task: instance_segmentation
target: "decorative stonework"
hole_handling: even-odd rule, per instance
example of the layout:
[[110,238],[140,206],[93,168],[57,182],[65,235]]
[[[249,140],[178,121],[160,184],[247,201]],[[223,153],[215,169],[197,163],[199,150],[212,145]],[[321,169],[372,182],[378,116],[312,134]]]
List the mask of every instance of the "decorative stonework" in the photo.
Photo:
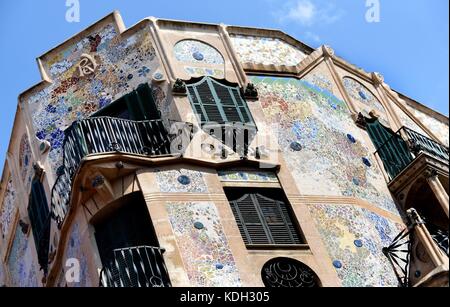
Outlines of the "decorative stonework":
[[[208,189],[201,172],[188,170],[184,169],[178,170],[160,171],[156,174],[156,178],[161,192],[166,193],[207,193]],[[179,178],[186,178],[190,180],[182,180]]]
[[241,284],[239,273],[236,267],[234,259],[229,247],[228,242],[222,227],[216,206],[212,203],[208,202],[189,202],[185,203],[168,203],[166,207],[169,215],[169,219],[172,226],[188,277],[192,286],[197,287],[239,287]]
[[8,257],[7,264],[9,268],[10,276],[10,286],[15,287],[37,287],[38,285],[37,272],[33,257],[31,244],[30,246],[27,236],[19,229],[16,229],[12,245],[11,250]]
[[[279,125],[278,138],[281,149],[299,189],[304,195],[324,195],[349,196],[363,199],[380,208],[398,215],[398,210],[386,185],[385,180],[372,155],[375,151],[367,136],[362,136],[363,131],[356,126],[345,103],[328,90],[316,86],[304,80],[299,81],[293,78],[251,77],[250,81],[254,83],[258,89],[260,97],[260,101],[267,123]],[[302,147],[300,151],[293,150],[291,146],[293,142],[298,142]],[[371,168],[363,163],[363,158],[368,158],[371,162]],[[322,80],[327,77],[323,76],[313,78]],[[349,134],[355,142],[349,141]],[[332,81],[324,81],[328,84]]]
[[96,69],[98,66],[96,62],[94,57],[88,54],[83,54],[80,61],[77,65],[78,72],[80,77],[82,77],[94,74]]
[[332,205],[318,204],[309,206],[310,210],[320,234],[325,244],[340,279],[345,287],[398,287],[398,282],[391,265],[382,252],[382,248],[389,246],[398,233],[405,227],[367,210],[350,205]]
[[261,64],[265,65],[288,66],[297,66],[307,55],[293,46],[277,38],[258,37],[239,35],[233,35],[231,38],[232,44],[242,63]]
[[3,236],[3,238],[7,238],[8,235],[14,221],[14,215],[16,211],[15,203],[16,199],[16,190],[14,186],[11,177],[7,182],[2,204],[0,208],[0,224]]

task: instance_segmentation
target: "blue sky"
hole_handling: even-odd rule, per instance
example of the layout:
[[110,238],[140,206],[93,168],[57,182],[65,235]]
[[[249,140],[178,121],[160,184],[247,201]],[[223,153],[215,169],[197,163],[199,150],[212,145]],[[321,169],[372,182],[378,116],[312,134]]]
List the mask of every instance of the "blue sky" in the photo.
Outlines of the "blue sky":
[[147,16],[184,20],[280,29],[315,48],[323,44],[331,45],[338,55],[367,71],[380,71],[391,87],[448,116],[449,110],[449,0],[380,0],[380,22],[370,24],[366,20],[366,0],[178,0],[80,0],[80,23],[68,23],[65,18],[67,9],[65,0],[0,0],[0,86],[1,92],[0,137],[0,170],[2,167],[10,136],[19,94],[41,79],[34,59],[116,9],[120,11],[127,28]]

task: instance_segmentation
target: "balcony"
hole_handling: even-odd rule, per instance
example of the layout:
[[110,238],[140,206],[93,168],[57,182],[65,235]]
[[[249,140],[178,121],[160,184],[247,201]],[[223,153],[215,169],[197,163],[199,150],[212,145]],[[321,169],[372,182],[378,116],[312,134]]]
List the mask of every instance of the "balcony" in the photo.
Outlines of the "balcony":
[[447,164],[448,166],[449,154],[449,149],[443,145],[406,127],[403,127],[380,147],[376,153],[383,163],[386,171],[389,177],[389,181],[392,182],[412,164],[417,159],[423,154]]
[[52,190],[51,201],[52,215],[60,228],[69,209],[72,181],[83,159],[90,155],[109,153],[119,153],[134,154],[146,156],[162,156],[170,154],[170,145],[171,139],[161,120],[134,121],[116,118],[106,117],[96,117],[74,122],[65,132],[65,138],[63,148],[63,166],[57,170],[57,179]]
[[170,287],[171,285],[166,267],[164,263],[163,256],[164,250],[156,247],[150,247],[144,246],[142,247],[137,247],[114,250],[114,256],[110,263],[102,269],[100,276],[100,287],[111,287],[115,288],[126,287]]
[[448,229],[444,230],[426,221],[419,215],[415,209],[411,209],[407,211],[408,219],[408,227],[395,238],[390,246],[383,249],[383,252],[390,262],[399,281],[400,287],[423,287],[448,286],[449,282],[448,274],[449,270],[449,236]]

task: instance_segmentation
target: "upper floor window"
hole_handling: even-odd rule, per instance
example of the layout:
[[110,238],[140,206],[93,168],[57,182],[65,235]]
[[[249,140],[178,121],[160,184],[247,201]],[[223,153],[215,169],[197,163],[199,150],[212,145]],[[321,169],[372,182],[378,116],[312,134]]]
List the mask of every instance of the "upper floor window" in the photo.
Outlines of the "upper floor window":
[[128,94],[120,98],[114,102],[95,113],[92,117],[100,117],[104,116],[139,121],[160,119],[160,113],[153,98],[152,91],[147,83],[141,85],[135,90]]
[[47,270],[50,235],[50,213],[44,188],[39,179],[34,179],[32,184],[30,198],[29,197],[28,213],[37,251],[39,263],[44,270]]
[[230,188],[225,191],[228,197],[240,231],[246,245],[250,247],[261,245],[299,245],[304,243],[294,219],[291,209],[288,204],[280,189],[250,189]]
[[253,120],[247,105],[246,101],[242,98],[240,90],[238,86],[228,86],[218,82],[210,77],[205,77],[197,83],[187,85],[189,99],[194,109],[197,114],[202,125],[208,123],[212,122],[221,124],[237,122],[247,124],[253,124]]

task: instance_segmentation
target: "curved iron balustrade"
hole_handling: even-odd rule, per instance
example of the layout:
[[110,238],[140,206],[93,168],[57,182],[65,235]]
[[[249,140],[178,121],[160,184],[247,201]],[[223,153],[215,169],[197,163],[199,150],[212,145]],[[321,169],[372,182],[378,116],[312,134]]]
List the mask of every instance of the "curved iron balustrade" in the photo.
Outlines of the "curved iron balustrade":
[[100,274],[100,287],[170,287],[171,285],[163,257],[165,250],[157,247],[141,246],[143,247],[134,247],[114,250],[114,255],[110,263],[103,268]]
[[51,199],[52,216],[61,227],[67,213],[70,199],[72,180],[80,164],[87,155],[117,152],[153,156],[166,155],[170,154],[170,145],[171,139],[161,120],[134,121],[117,118],[105,117],[98,117],[96,118],[90,118],[75,122],[65,131],[65,137],[63,145],[63,165],[57,172],[57,179],[52,190]]
[[[411,259],[411,253],[412,243],[414,239],[414,231],[413,226],[405,229],[395,238],[390,246],[383,248],[383,252],[392,265],[401,287],[411,287],[410,273]],[[438,247],[448,256],[449,254],[449,237],[448,231],[445,231],[428,222],[423,222]]]
[[375,154],[379,156],[382,161],[391,181],[396,177],[413,162],[420,153],[424,152],[434,157],[448,162],[449,158],[449,148],[417,132],[406,127],[403,127],[379,148]]

